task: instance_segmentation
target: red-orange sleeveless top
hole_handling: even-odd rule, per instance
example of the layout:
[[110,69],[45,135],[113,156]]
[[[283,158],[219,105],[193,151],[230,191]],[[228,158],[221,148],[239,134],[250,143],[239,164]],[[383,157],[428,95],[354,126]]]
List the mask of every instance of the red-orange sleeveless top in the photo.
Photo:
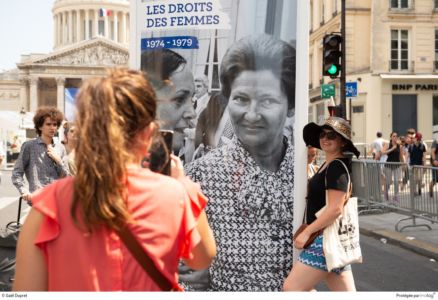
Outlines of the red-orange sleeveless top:
[[[91,234],[80,229],[74,224],[70,214],[72,200],[74,176],[57,181],[32,195],[33,207],[42,213],[44,217],[35,241],[36,245],[42,249],[47,265],[49,291],[159,291],[159,287],[152,281],[144,270],[131,255],[116,233],[103,227],[96,228]],[[127,178],[127,187],[129,195],[127,201],[129,211],[136,222],[130,225],[131,230],[160,270],[174,283],[178,282],[177,268],[180,257],[190,258],[192,248],[200,242],[200,236],[196,228],[198,217],[208,201],[201,193],[199,186],[188,179],[178,180],[143,169],[128,169]]]

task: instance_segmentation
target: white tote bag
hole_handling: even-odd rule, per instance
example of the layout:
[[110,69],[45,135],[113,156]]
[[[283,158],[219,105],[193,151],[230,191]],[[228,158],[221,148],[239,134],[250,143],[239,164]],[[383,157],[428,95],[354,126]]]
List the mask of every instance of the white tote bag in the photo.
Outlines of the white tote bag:
[[[342,267],[354,263],[362,263],[362,256],[359,241],[359,224],[357,204],[357,197],[350,197],[345,205],[344,205],[342,214],[336,219],[334,223],[325,228],[323,232],[323,249],[326,260],[327,268],[329,272],[333,269]],[[337,160],[343,164],[347,172],[349,180],[349,187],[351,187],[351,179],[347,168],[341,160]],[[351,194],[351,188],[347,193],[348,198]],[[327,191],[326,193],[326,202],[327,200]]]

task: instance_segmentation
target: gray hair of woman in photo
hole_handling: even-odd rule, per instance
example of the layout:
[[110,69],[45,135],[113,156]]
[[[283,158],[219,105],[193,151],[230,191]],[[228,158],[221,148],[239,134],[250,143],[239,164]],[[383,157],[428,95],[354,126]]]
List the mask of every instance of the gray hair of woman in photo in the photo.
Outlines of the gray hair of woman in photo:
[[281,83],[281,88],[287,97],[288,101],[288,109],[295,109],[295,90],[296,68],[296,52],[294,47],[283,41],[268,35],[259,35],[257,36],[248,36],[234,43],[227,51],[221,63],[220,78],[222,86],[222,94],[229,99],[231,91],[231,87],[235,79],[244,71],[251,71],[270,70],[274,75],[280,79]]

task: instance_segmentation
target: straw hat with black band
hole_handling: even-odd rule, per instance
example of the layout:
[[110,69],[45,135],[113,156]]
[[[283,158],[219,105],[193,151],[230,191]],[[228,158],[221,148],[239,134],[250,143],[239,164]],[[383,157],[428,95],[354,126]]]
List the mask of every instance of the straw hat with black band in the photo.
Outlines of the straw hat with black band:
[[322,126],[312,122],[304,126],[303,131],[303,136],[306,146],[312,146],[321,149],[319,137],[324,128],[329,129],[334,131],[338,134],[345,139],[346,145],[341,149],[345,152],[352,152],[358,159],[360,154],[358,150],[353,144],[351,140],[351,127],[348,122],[344,119],[339,117],[328,117]]

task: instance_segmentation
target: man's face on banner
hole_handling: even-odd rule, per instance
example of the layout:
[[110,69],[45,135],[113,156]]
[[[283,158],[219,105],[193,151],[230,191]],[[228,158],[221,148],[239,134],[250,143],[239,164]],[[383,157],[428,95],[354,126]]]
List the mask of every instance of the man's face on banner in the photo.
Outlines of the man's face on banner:
[[282,92],[279,79],[269,70],[263,70],[259,71],[243,71],[232,83],[228,109],[235,133],[241,142],[248,147],[255,147],[261,151],[265,147],[277,147],[282,140],[283,136],[283,129],[288,110],[288,104],[286,95]]
[[205,94],[207,93],[207,87],[205,83],[201,78],[197,78],[196,80],[195,78],[195,93],[196,97],[200,98],[201,97]]
[[158,90],[157,89],[158,109],[157,107],[158,117],[161,122],[161,129],[174,130],[173,149],[177,155],[177,153],[184,143],[184,137],[183,130],[190,127],[193,127],[192,121],[196,116],[191,100],[194,93],[194,79],[192,74],[187,67],[182,68],[184,69],[174,72],[169,78],[171,82]]

